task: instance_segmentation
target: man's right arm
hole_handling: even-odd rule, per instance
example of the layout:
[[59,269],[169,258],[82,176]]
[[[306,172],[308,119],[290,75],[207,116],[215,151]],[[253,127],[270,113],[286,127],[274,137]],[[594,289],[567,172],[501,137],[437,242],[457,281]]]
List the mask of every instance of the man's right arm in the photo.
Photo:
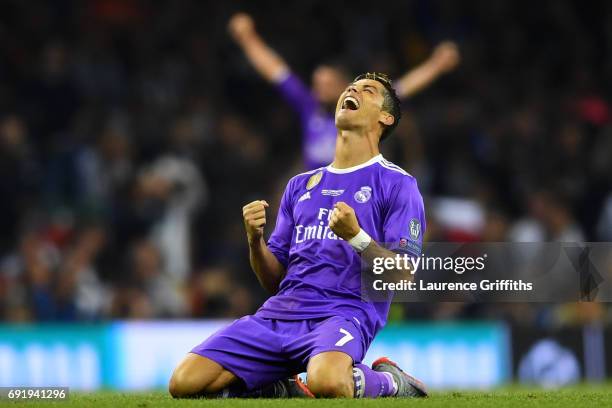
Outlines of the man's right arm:
[[260,75],[269,82],[275,85],[282,96],[304,120],[318,107],[318,103],[306,85],[295,75],[291,71],[286,62],[267,45],[255,30],[253,20],[248,14],[238,13],[231,18],[228,26],[230,33],[236,42],[241,48],[249,61]]
[[267,45],[255,30],[253,20],[248,14],[243,13],[239,13],[231,17],[228,27],[230,33],[236,42],[241,48],[249,61],[261,76],[271,83],[278,83],[285,75],[289,73],[289,68],[285,61],[272,49]]
[[266,222],[266,218],[265,209],[269,206],[267,202],[263,200],[257,200],[248,204],[243,207],[243,218],[248,240],[250,264],[258,279],[263,288],[272,293],[276,293],[286,272],[285,268],[268,248],[263,238],[263,233]]

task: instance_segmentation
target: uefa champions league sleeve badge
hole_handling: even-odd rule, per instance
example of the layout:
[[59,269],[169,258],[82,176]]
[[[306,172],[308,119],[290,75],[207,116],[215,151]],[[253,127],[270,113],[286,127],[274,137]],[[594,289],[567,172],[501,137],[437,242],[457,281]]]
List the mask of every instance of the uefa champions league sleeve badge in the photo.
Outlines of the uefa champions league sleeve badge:
[[419,238],[421,229],[421,225],[418,219],[414,218],[412,218],[409,224],[410,236],[413,241],[417,241]]

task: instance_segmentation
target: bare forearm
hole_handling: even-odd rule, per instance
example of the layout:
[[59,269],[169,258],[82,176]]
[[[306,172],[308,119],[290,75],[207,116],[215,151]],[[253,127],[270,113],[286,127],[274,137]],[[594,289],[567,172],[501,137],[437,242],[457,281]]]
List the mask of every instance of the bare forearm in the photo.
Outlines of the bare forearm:
[[263,238],[260,238],[253,243],[249,243],[249,252],[250,264],[258,279],[263,288],[272,293],[276,293],[285,274],[285,268],[268,248]]
[[424,62],[424,63],[403,75],[397,82],[397,93],[400,98],[407,98],[416,94],[431,84],[442,72],[437,68],[436,65],[429,61]]
[[252,35],[239,41],[239,45],[243,50],[247,58],[261,76],[269,82],[275,82],[286,72],[288,72],[289,68],[283,59],[272,49],[267,45],[257,33],[253,33]]
[[[375,259],[381,259],[388,258],[397,259],[398,254],[381,246],[376,241],[372,240],[366,249],[361,253],[362,259],[371,271]],[[411,261],[404,267],[393,267],[395,268],[385,270],[386,280],[389,281],[412,280],[414,276],[412,273],[413,267]]]
[[[349,243],[355,250],[361,254],[362,260],[369,268],[373,272],[374,260],[377,259],[395,258],[399,255],[394,252],[382,247],[376,242],[364,231],[360,227],[353,208],[349,206],[344,202],[336,202],[329,222],[329,226],[335,234]],[[388,280],[398,281],[404,279],[412,279],[412,264],[408,263],[407,267],[387,269],[386,272]],[[374,274],[367,274],[371,279]]]
[[422,64],[408,72],[399,79],[396,86],[398,95],[401,98],[411,97],[424,89],[434,82],[439,76],[452,70],[460,63],[460,53],[457,44],[451,41],[444,41],[436,46],[430,57]]

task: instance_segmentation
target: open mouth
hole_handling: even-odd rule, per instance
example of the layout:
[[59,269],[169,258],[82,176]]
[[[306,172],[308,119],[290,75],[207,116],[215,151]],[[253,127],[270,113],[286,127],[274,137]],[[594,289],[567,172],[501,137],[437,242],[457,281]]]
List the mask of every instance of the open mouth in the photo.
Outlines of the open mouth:
[[347,96],[344,100],[342,104],[342,109],[355,110],[359,109],[359,101],[355,98],[351,96]]

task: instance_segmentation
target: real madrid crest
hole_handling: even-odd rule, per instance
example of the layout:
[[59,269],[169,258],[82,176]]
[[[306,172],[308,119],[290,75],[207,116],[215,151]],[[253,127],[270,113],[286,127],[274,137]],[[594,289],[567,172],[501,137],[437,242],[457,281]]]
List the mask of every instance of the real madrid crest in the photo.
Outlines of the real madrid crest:
[[354,198],[357,202],[362,203],[368,202],[372,195],[372,188],[368,186],[362,186],[359,191],[355,192]]
[[311,190],[313,188],[317,185],[318,185],[322,178],[323,172],[321,171],[311,176],[308,180],[306,187],[307,190]]

